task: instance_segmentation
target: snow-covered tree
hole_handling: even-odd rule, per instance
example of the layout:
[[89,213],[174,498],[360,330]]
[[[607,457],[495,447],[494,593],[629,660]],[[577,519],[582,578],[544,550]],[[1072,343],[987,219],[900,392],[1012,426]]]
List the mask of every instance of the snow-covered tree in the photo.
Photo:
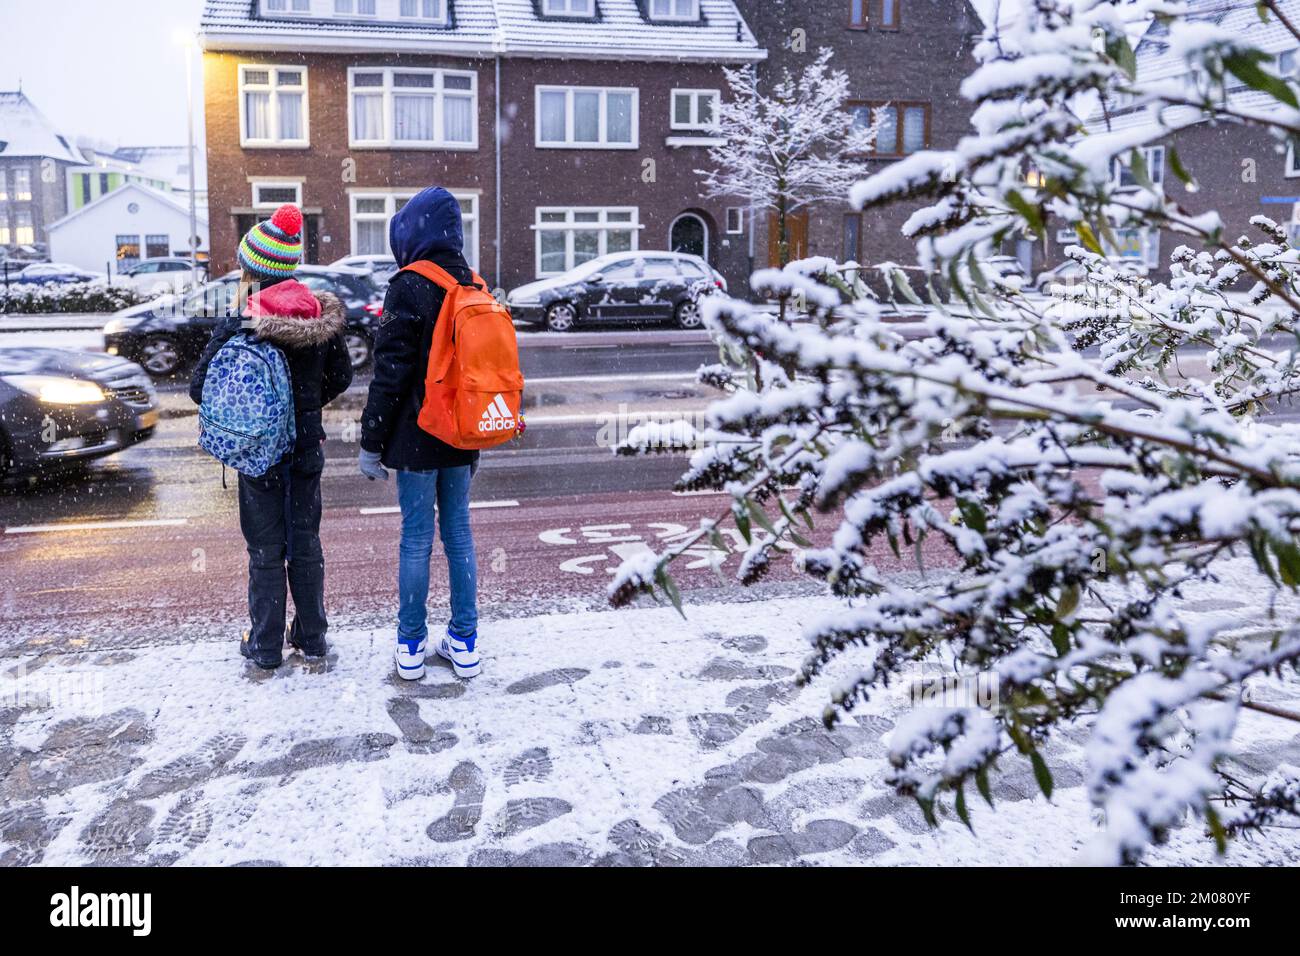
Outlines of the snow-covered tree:
[[[1267,778],[1254,778],[1229,764],[1243,710],[1294,721],[1296,713],[1250,699],[1249,686],[1292,675],[1300,656],[1300,622],[1280,609],[1262,630],[1205,622],[1186,607],[1208,581],[1229,578],[1260,608],[1283,608],[1300,585],[1300,426],[1261,414],[1300,390],[1300,354],[1268,345],[1279,331],[1300,341],[1299,254],[1276,224],[1257,217],[1253,237],[1229,237],[1213,210],[1187,207],[1203,194],[1166,195],[1142,170],[1140,147],[1167,134],[1160,119],[1172,104],[1273,131],[1281,142],[1300,134],[1296,84],[1275,74],[1246,31],[1229,31],[1183,4],[1146,0],[1026,0],[983,37],[962,93],[975,103],[972,132],[952,150],[916,153],[851,187],[859,209],[922,196],[930,201],[905,224],[931,277],[929,338],[906,341],[881,319],[882,305],[852,272],[821,258],[755,274],[754,285],[806,308],[808,322],[784,323],[750,304],[718,297],[704,305],[723,357],[700,378],[730,393],[709,409],[709,425],[679,487],[729,491],[729,508],[668,551],[627,561],[610,588],[614,604],[659,591],[681,606],[668,570],[675,556],[703,544],[726,550],[719,525],[730,519],[748,543],[738,574],[746,584],[763,576],[782,541],[799,546],[797,565],[844,599],[843,609],[806,629],[812,648],[801,679],[850,668],[832,691],[827,723],[926,661],[996,681],[997,707],[917,708],[891,736],[892,783],[933,817],[941,799],[968,823],[967,790],[990,798],[989,774],[1013,754],[1029,761],[1045,794],[1053,790],[1042,747],[1072,723],[1089,727],[1087,791],[1107,823],[1091,851],[1103,862],[1129,862],[1196,816],[1221,848],[1235,834],[1294,822],[1300,811],[1300,768],[1283,765]],[[1074,225],[1087,280],[1039,301],[981,271],[978,252],[1011,236],[1042,233],[1051,218]],[[1156,225],[1188,239],[1173,255],[1169,283],[1154,283],[1119,272],[1101,253],[1111,230]],[[928,536],[946,541],[960,568],[911,585],[872,567],[871,546],[884,540],[899,554]],[[1184,81],[1139,82],[1129,36],[1144,22],[1154,22],[1188,67]],[[1149,105],[1155,123],[1086,135],[1076,109],[1082,97],[1121,95]],[[1208,348],[1205,378],[1168,376],[1180,347]],[[1246,3],[1300,39],[1299,3]],[[1118,191],[1111,170],[1117,158],[1129,161],[1140,188]],[[839,522],[824,547],[808,540],[818,512]],[[918,291],[892,269],[897,294],[920,302]],[[659,448],[634,431],[624,453]],[[1267,104],[1245,105],[1228,90],[1245,87]],[[1177,178],[1193,184],[1194,170],[1172,153]],[[951,302],[937,296],[938,278],[952,287]],[[1245,281],[1249,296],[1228,296],[1228,288]]]
[[744,197],[755,210],[773,214],[780,266],[790,261],[789,217],[810,205],[827,200],[843,203],[851,185],[867,174],[865,155],[873,148],[879,122],[864,122],[846,107],[850,84],[846,73],[829,67],[833,51],[826,47],[796,76],[786,69],[767,90],[753,66],[724,70],[731,95],[721,105],[717,119],[717,134],[727,142],[708,151],[713,168],[700,171],[708,197]]

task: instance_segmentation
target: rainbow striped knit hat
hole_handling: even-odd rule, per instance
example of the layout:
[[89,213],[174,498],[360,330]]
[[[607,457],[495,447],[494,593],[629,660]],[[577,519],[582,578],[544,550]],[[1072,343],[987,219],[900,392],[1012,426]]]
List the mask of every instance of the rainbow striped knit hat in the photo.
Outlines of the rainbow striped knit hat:
[[258,277],[270,279],[280,279],[292,276],[302,257],[303,248],[302,235],[302,214],[293,204],[285,204],[278,208],[269,221],[258,223],[241,240],[237,257],[240,264],[244,269]]

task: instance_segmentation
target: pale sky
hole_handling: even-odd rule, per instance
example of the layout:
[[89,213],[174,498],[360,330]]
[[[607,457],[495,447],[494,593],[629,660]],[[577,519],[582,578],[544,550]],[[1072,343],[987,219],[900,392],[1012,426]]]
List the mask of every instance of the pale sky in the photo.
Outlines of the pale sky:
[[[0,0],[0,36],[4,37],[0,68],[0,90],[17,90],[21,78],[23,91],[70,140],[85,135],[119,145],[184,145],[186,138],[185,55],[174,35],[179,31],[196,32],[204,0]],[[197,141],[202,142],[202,61],[196,50],[194,61]]]

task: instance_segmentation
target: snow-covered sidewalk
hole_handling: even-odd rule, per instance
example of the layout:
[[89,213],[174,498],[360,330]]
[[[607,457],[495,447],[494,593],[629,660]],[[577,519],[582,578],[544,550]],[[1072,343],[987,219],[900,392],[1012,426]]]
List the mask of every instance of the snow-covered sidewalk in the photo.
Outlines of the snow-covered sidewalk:
[[[950,815],[930,831],[912,801],[896,798],[884,784],[886,736],[906,704],[902,687],[832,733],[819,725],[827,687],[796,688],[791,679],[802,656],[801,625],[830,606],[824,598],[791,599],[689,608],[686,623],[670,609],[570,613],[510,620],[483,627],[485,674],[465,684],[434,663],[424,681],[406,684],[393,678],[388,631],[335,632],[329,662],[313,667],[296,658],[271,676],[247,671],[232,642],[9,657],[0,673],[0,861],[7,863],[559,864],[1070,864],[1095,827],[1082,787],[1082,739],[1048,753],[1058,788],[1051,804],[1042,798],[1024,761],[1008,760],[994,786],[998,812],[972,802],[975,836]],[[1228,863],[1300,862],[1300,841],[1289,834],[1232,846]],[[1263,760],[1296,759],[1293,729],[1245,717],[1243,726]],[[1153,862],[1214,863],[1213,849],[1192,826],[1151,857]]]

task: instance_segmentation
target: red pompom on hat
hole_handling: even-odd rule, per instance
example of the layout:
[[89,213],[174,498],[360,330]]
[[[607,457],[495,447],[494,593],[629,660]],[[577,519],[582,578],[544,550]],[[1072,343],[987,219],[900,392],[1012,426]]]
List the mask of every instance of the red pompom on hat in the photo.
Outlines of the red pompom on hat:
[[277,209],[270,220],[273,225],[289,236],[297,236],[301,233],[303,221],[302,212],[293,204],[284,204]]

